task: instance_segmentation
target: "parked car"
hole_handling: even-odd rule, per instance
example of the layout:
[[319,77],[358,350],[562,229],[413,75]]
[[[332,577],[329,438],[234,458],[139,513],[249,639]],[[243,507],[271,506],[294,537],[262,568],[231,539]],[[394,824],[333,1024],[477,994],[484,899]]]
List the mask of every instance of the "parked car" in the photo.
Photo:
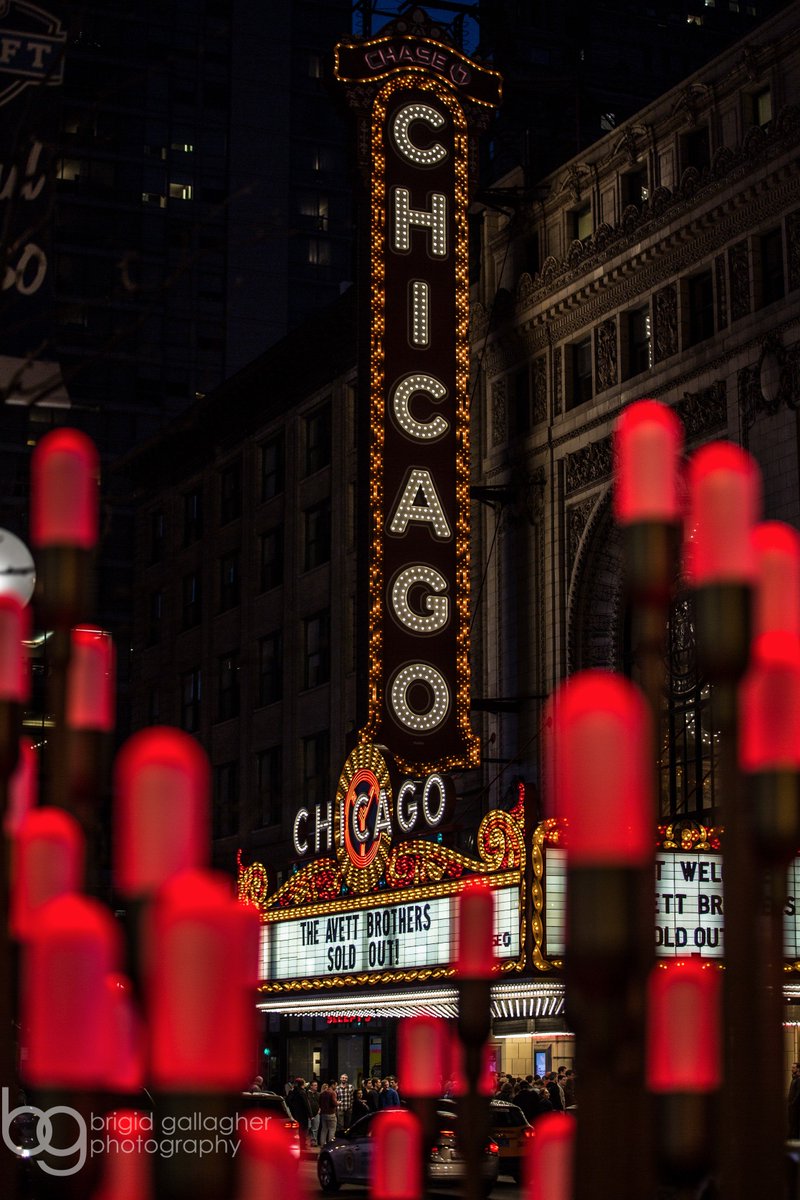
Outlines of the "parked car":
[[301,1156],[300,1125],[293,1117],[283,1096],[273,1092],[243,1092],[241,1102],[242,1109],[250,1115],[259,1115],[268,1120],[274,1118],[286,1129],[290,1136],[292,1154],[299,1160]]
[[[523,1162],[531,1141],[535,1136],[535,1130],[520,1108],[514,1103],[492,1099],[490,1103],[490,1135],[499,1152],[499,1175],[511,1175],[518,1184],[522,1182]],[[451,1098],[444,1098],[438,1102],[441,1109],[455,1114],[457,1102]]]
[[[374,1141],[375,1124],[393,1109],[384,1109],[364,1116],[321,1149],[317,1165],[318,1180],[323,1193],[336,1192],[342,1184],[349,1183],[363,1185],[369,1185]],[[427,1164],[429,1182],[436,1184],[459,1182],[464,1178],[465,1164],[458,1147],[456,1134],[457,1118],[452,1110],[438,1112],[437,1133],[430,1147]],[[485,1193],[488,1197],[497,1179],[499,1167],[498,1148],[491,1140],[485,1149],[483,1170]]]

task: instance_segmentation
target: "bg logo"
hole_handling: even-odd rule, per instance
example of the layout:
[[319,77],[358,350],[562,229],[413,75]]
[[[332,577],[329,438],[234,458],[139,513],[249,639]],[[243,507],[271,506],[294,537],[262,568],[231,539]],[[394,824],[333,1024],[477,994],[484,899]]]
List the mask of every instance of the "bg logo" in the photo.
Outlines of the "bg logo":
[[[44,1110],[35,1106],[25,1105],[9,1109],[9,1088],[2,1087],[2,1139],[6,1147],[19,1157],[35,1157],[43,1153],[53,1158],[70,1158],[77,1155],[77,1161],[63,1168],[53,1167],[41,1160],[36,1164],[42,1171],[52,1176],[70,1176],[78,1173],[86,1163],[88,1146],[88,1134],[86,1122],[83,1116],[71,1106],[61,1105]],[[59,1139],[68,1131],[67,1136],[71,1135],[71,1122],[75,1122],[76,1134],[75,1141],[69,1145],[61,1146],[55,1144],[54,1139],[56,1132]],[[24,1118],[35,1118],[35,1130],[30,1122]],[[60,1118],[54,1123],[53,1117]]]

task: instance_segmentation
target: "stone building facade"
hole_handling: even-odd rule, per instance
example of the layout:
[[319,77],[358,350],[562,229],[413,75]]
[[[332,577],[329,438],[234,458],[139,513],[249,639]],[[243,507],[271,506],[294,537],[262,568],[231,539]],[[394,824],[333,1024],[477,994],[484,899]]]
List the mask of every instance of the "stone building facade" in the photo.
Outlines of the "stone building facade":
[[[625,669],[626,644],[620,541],[611,518],[612,424],[625,404],[648,396],[673,404],[684,422],[689,451],[711,438],[730,438],[753,452],[763,472],[765,518],[800,523],[799,446],[800,362],[800,6],[794,5],[530,190],[512,172],[486,200],[481,271],[472,314],[474,464],[486,501],[474,514],[482,583],[473,650],[477,689],[503,701],[484,717],[483,743],[499,762],[488,774],[540,780],[544,700],[565,675],[595,666]],[[707,818],[714,801],[714,763],[707,744],[713,722],[708,691],[691,673],[691,617],[679,601],[671,620],[669,721],[662,751],[662,817]]]

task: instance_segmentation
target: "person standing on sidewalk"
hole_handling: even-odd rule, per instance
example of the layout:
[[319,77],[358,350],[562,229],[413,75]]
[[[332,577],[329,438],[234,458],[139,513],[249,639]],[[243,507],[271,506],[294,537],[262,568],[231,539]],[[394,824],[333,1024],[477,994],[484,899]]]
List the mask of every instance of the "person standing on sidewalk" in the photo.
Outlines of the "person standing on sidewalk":
[[351,1123],[354,1090],[346,1073],[342,1073],[336,1090],[337,1098],[337,1129],[347,1129]]
[[335,1080],[323,1086],[319,1099],[319,1109],[320,1123],[319,1144],[322,1148],[336,1137],[337,1115],[337,1094]]
[[309,1084],[306,1090],[306,1094],[308,1099],[311,1115],[309,1127],[309,1144],[312,1146],[317,1145],[319,1141],[320,1117],[319,1105],[320,1099],[318,1080],[314,1079]]

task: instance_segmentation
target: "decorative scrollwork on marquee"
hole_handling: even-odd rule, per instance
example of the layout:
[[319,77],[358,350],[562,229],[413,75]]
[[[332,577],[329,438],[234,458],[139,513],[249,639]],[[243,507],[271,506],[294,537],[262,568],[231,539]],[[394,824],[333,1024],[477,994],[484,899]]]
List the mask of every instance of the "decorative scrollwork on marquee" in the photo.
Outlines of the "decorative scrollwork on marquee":
[[[418,839],[398,843],[388,854],[382,876],[372,894],[385,896],[406,888],[458,880],[465,876],[524,871],[525,860],[524,823],[524,806],[521,799],[511,811],[493,810],[483,818],[477,833],[477,859],[430,840]],[[331,858],[321,858],[307,864],[289,878],[270,897],[266,868],[259,862],[244,868],[240,854],[238,892],[241,902],[255,905],[262,913],[340,900],[352,892],[340,863]]]

